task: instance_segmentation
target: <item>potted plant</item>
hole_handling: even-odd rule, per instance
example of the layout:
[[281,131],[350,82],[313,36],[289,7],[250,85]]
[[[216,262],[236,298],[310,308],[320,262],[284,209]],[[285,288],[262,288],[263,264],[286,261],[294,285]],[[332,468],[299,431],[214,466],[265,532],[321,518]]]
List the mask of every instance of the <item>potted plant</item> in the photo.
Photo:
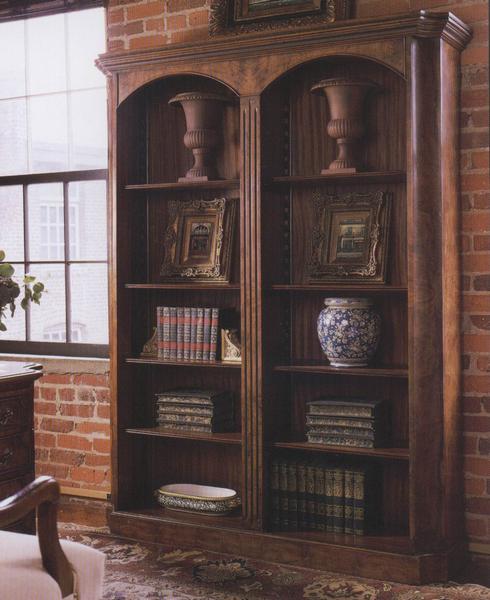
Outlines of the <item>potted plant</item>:
[[14,279],[15,269],[11,264],[5,261],[5,252],[0,249],[0,331],[6,331],[7,328],[4,322],[8,308],[12,317],[15,312],[17,300],[21,294],[21,288],[23,288],[23,295],[20,302],[21,308],[25,310],[30,302],[40,304],[40,300],[44,291],[44,284],[36,280],[36,277],[26,274],[23,278],[20,284]]

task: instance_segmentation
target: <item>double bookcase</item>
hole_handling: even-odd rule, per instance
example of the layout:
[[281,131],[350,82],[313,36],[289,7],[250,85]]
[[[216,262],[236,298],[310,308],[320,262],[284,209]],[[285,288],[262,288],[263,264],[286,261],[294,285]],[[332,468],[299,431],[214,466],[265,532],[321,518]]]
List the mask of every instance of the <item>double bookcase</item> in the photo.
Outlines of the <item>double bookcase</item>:
[[[470,37],[469,29],[451,14],[420,12],[403,16],[345,22],[314,28],[217,38],[208,42],[107,54],[98,59],[110,82],[111,166],[111,351],[113,474],[111,530],[144,540],[167,541],[330,570],[408,582],[446,579],[463,548],[459,421],[459,316],[457,111],[459,55]],[[317,464],[324,461],[377,474],[373,525],[362,535],[300,529],[278,531],[273,521],[270,469],[279,460]],[[380,192],[391,198],[385,282],[311,280],[308,269],[315,221],[314,197]],[[219,199],[236,202],[229,281],[166,280],[161,275],[169,217],[168,203]],[[236,315],[241,339],[241,362],[179,362],[140,355],[156,324],[157,306],[216,307]],[[373,362],[367,367],[331,367],[322,352],[315,324],[327,297],[370,297],[381,317],[382,337]],[[332,446],[305,442],[307,401],[324,397],[383,399],[390,413],[386,444],[379,448]],[[363,114],[366,130],[360,146],[362,170],[321,174],[336,155],[336,141],[327,134],[328,102],[309,91],[318,81],[330,78],[366,79],[379,85],[366,101]],[[232,393],[234,423],[226,433],[206,433],[165,430],[155,425],[155,394],[178,388],[224,389]],[[179,181],[192,164],[192,155],[182,142],[187,129],[183,111],[168,102],[182,92],[227,95],[222,110],[220,141],[216,154],[217,179]],[[192,483],[236,489],[242,500],[241,509],[230,515],[213,517],[167,511],[156,504],[154,490],[169,483]]]

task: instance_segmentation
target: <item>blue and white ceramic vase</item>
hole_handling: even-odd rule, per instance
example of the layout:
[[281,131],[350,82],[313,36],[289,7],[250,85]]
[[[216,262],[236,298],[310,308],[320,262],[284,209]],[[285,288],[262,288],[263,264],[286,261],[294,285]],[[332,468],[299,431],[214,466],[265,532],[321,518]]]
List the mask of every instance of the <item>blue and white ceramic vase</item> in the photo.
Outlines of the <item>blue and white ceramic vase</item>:
[[367,366],[375,353],[379,342],[381,320],[379,314],[375,311],[371,300],[367,298],[326,298],[324,302],[326,307],[320,312],[317,323],[318,336],[323,351],[333,367],[354,367]]

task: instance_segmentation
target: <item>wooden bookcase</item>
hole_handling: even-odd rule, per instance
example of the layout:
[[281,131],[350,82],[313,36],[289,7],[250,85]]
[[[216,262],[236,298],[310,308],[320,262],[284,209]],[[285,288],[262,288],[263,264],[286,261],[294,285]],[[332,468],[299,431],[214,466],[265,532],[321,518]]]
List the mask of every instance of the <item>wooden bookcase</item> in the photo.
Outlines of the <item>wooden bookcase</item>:
[[[470,30],[452,14],[420,12],[403,16],[343,22],[330,26],[217,39],[208,42],[102,55],[98,63],[110,78],[111,184],[111,353],[113,473],[111,528],[115,532],[140,539],[166,541],[337,571],[407,582],[446,580],[463,551],[459,418],[460,351],[459,346],[458,183],[457,112],[459,55],[470,38]],[[366,536],[272,530],[269,490],[269,463],[278,452],[301,458],[327,456],[373,466],[380,478],[379,525]],[[392,198],[387,284],[307,284],[305,268],[312,225],[312,193],[390,191]],[[237,198],[239,208],[229,284],[163,283],[160,277],[168,199],[214,198]],[[241,317],[242,364],[170,363],[138,357],[153,327],[157,305],[215,306],[235,310]],[[390,444],[386,448],[366,449],[319,446],[305,442],[305,401],[328,394],[382,398],[391,406]],[[322,354],[316,332],[316,319],[326,296],[371,296],[382,318],[382,341],[372,366],[364,368],[332,368]],[[335,76],[365,77],[380,84],[382,90],[366,103],[368,131],[362,145],[366,171],[354,174],[319,175],[335,155],[335,142],[327,136],[328,103],[308,91],[317,80]],[[223,119],[223,141],[218,158],[219,181],[177,183],[193,161],[183,144],[185,116],[167,103],[174,94],[188,91],[227,93],[234,100],[226,106]],[[154,428],[155,392],[188,386],[229,389],[234,393],[237,416],[233,432],[220,434],[163,433]],[[243,501],[241,513],[223,517],[208,517],[166,512],[156,504],[153,493],[161,484],[190,482],[237,488]]]

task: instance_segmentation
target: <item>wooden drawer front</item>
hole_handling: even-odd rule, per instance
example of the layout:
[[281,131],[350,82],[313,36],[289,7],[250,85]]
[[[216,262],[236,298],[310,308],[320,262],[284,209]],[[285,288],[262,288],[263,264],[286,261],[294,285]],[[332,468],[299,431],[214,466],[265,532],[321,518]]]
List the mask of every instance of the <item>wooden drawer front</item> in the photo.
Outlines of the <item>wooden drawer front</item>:
[[31,410],[29,410],[29,398],[24,395],[20,395],[0,400],[0,436],[9,435],[32,427],[32,419]]
[[18,492],[29,483],[34,480],[34,473],[29,474],[24,476],[6,481],[0,482],[0,501]]
[[0,476],[4,473],[21,468],[30,467],[32,451],[31,439],[32,435],[26,432],[22,434],[5,438],[0,438]]

